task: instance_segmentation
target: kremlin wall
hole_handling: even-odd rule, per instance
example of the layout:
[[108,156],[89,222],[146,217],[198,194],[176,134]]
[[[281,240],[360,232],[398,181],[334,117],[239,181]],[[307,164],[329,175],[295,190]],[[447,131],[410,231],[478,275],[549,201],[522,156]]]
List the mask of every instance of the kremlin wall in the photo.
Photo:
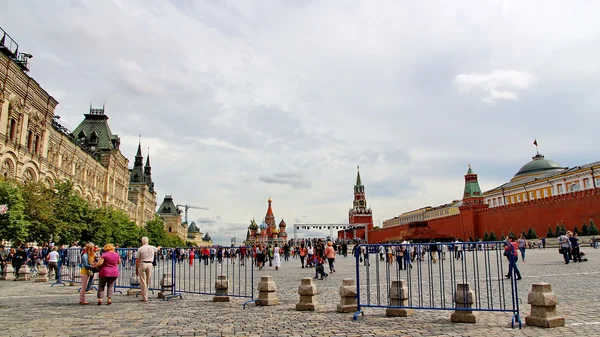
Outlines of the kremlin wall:
[[539,237],[545,237],[549,227],[554,231],[556,225],[564,225],[567,230],[573,230],[576,225],[580,230],[584,223],[589,225],[590,220],[600,221],[600,190],[599,185],[600,161],[571,168],[563,167],[552,161],[546,159],[538,153],[530,162],[523,166],[511,181],[487,192],[481,193],[476,175],[470,167],[465,177],[465,189],[462,202],[449,204],[458,206],[458,213],[429,219],[423,215],[429,208],[420,208],[421,218],[415,218],[415,211],[405,212],[404,216],[410,216],[413,221],[406,223],[402,222],[403,215],[385,221],[382,229],[368,231],[368,243],[399,241],[406,239],[420,241],[431,239],[442,240],[459,239],[463,241],[482,238],[485,232],[494,232],[498,238],[511,232],[518,233],[533,228]]

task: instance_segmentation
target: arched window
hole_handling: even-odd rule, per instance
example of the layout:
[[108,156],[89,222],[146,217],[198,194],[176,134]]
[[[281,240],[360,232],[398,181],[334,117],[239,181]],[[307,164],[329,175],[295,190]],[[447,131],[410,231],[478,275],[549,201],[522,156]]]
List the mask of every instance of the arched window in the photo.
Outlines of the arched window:
[[27,134],[27,148],[30,152],[32,151],[33,141],[33,133],[30,129]]
[[16,122],[14,118],[11,118],[10,123],[10,127],[9,132],[10,140],[14,142],[16,137]]
[[573,183],[570,187],[570,191],[572,192],[579,191],[580,189],[580,187],[578,183]]

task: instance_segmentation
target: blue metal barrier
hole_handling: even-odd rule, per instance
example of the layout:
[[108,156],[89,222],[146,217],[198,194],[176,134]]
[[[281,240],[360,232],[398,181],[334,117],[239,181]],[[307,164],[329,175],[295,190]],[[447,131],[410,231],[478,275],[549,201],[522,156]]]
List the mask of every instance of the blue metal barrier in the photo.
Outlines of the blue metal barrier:
[[[520,277],[516,267],[516,260],[514,246],[506,242],[479,242],[441,243],[400,244],[360,244],[355,251],[357,293],[358,308],[352,319],[357,320],[360,314],[364,315],[363,308],[368,307],[375,308],[503,312],[512,312],[511,327],[517,322],[521,328],[517,282]],[[468,284],[475,296],[469,297],[467,293],[457,295],[457,284]],[[404,298],[400,305],[389,295],[402,293]],[[392,284],[399,288],[400,281],[406,286],[406,290],[392,289]],[[456,299],[464,299],[465,303],[457,303]],[[466,298],[472,298],[472,303],[468,303]],[[461,286],[464,291],[468,288]],[[505,276],[505,267],[508,272]]]
[[[161,291],[161,295],[165,301],[177,297],[182,298],[182,294],[190,294],[213,295],[246,298],[254,301],[254,262],[251,247],[242,246],[230,247],[215,247],[209,247],[209,254],[202,254],[204,247],[192,248],[161,248],[155,255],[152,272],[149,282],[149,291]],[[116,249],[123,261],[119,267],[119,276],[115,284],[115,288],[140,289],[139,284],[131,282],[135,279],[135,255],[137,248]],[[219,275],[226,275],[230,286],[229,286],[226,294],[217,294],[215,284]],[[222,250],[222,254],[210,254],[210,248]]]

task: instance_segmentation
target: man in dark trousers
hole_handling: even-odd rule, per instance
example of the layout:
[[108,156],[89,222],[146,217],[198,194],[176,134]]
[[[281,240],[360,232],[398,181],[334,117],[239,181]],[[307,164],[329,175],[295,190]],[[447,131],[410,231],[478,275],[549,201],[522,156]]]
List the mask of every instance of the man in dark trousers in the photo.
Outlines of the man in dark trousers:
[[25,247],[22,245],[20,245],[17,250],[16,254],[13,258],[12,265],[13,265],[16,276],[17,277],[13,280],[16,281],[19,277],[19,271],[22,265],[26,263],[27,259],[27,254],[25,251]]

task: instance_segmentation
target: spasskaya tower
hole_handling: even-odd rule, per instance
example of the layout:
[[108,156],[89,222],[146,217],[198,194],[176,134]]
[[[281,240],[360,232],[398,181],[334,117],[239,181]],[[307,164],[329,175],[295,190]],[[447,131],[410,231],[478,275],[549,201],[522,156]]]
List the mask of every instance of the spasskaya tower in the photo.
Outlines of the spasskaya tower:
[[[357,238],[365,239],[365,229],[370,231],[373,227],[372,209],[368,207],[365,194],[365,188],[361,180],[359,168],[357,165],[357,176],[354,188],[354,194],[353,207],[349,211],[349,223],[351,228],[353,224],[366,224],[366,229],[364,226],[355,228]],[[354,234],[354,229],[349,229],[353,232]]]

